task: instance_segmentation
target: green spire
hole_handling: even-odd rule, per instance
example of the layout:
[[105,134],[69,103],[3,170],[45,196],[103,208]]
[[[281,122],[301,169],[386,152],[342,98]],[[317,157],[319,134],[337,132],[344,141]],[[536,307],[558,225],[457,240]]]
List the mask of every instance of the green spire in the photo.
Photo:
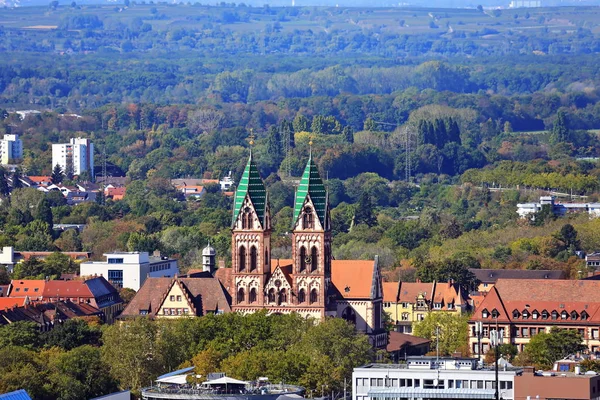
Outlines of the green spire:
[[254,207],[256,213],[263,228],[265,227],[265,218],[267,202],[266,188],[259,174],[257,166],[252,157],[252,151],[250,151],[250,155],[246,166],[236,191],[234,199],[234,208],[232,224],[233,225],[237,219],[242,209],[247,194]]
[[312,159],[312,152],[311,152],[299,185],[298,189],[296,193],[294,211],[294,222],[296,223],[300,215],[307,196],[309,196],[314,206],[317,215],[322,226],[325,227],[325,221],[327,213],[327,193],[324,185],[317,168]]

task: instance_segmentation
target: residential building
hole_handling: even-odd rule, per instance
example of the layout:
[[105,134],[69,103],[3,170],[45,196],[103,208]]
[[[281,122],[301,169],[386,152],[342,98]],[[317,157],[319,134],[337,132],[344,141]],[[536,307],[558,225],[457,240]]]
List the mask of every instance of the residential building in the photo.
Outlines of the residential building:
[[[37,251],[15,251],[12,246],[4,246],[0,252],[0,265],[5,266],[9,272],[12,272],[15,265],[24,260],[27,260],[34,257],[40,260],[43,260],[55,252]],[[91,252],[62,252],[60,253],[68,256],[75,261],[78,261],[87,259],[91,256]]]
[[206,189],[202,186],[196,185],[183,185],[181,186],[176,186],[176,190],[182,193],[185,199],[186,198],[199,199],[206,193]]
[[[523,350],[533,335],[542,332],[548,332],[554,327],[576,330],[582,337],[589,351],[596,352],[600,350],[600,299],[597,295],[600,291],[600,281],[590,280],[553,280],[535,279],[531,280],[511,279],[499,279],[483,300],[470,319],[470,344],[473,354],[477,354],[479,339],[481,344],[481,353],[484,354],[490,347],[490,333],[498,329],[503,332],[505,343],[515,344],[519,351]],[[478,322],[482,323],[483,331],[481,337],[477,337],[476,326]]]
[[104,193],[106,199],[110,199],[114,201],[123,200],[126,192],[126,187],[114,187],[110,185],[105,188]]
[[542,210],[543,206],[548,206],[553,213],[558,216],[562,216],[568,213],[587,213],[592,217],[596,217],[600,216],[600,203],[558,203],[554,196],[541,196],[539,203],[527,203],[517,204],[517,212],[521,218],[526,218]]
[[373,260],[333,260],[331,252],[332,237],[330,211],[327,192],[312,157],[309,157],[295,197],[293,219],[291,259],[271,259],[271,218],[268,194],[251,154],[235,193],[232,226],[232,266],[229,279],[222,284],[230,290],[233,311],[250,313],[265,309],[273,313],[287,313],[296,312],[305,317],[312,317],[320,320],[329,317],[340,317],[354,323],[358,331],[365,333],[375,347],[385,347],[387,343],[387,334],[384,328],[382,303],[383,299],[381,275],[377,257]]
[[586,267],[591,270],[595,270],[600,269],[600,252],[592,252],[594,253],[586,254],[585,258],[586,262]]
[[72,169],[73,176],[74,175],[80,176],[83,172],[88,172],[91,179],[94,180],[94,146],[90,139],[80,138],[71,138],[69,143],[63,144],[52,144],[52,168],[58,164],[66,175],[69,169]]
[[579,400],[587,400],[598,399],[600,396],[600,376],[593,372],[584,374],[569,372],[548,372],[538,373],[533,371],[533,368],[527,368],[522,375],[515,378],[515,398],[519,399],[534,400],[566,399]]
[[209,314],[220,314],[232,311],[229,304],[231,300],[227,292],[218,279],[208,272],[203,272],[189,276],[166,278],[148,278],[121,315],[122,318],[136,317],[142,315],[146,315],[152,318],[178,318],[184,316],[201,316]]
[[138,291],[148,277],[174,277],[178,272],[177,261],[159,255],[151,256],[146,252],[116,252],[104,254],[106,261],[102,261],[84,262],[80,264],[80,276],[103,276],[117,288],[128,288]]
[[21,159],[23,156],[23,148],[22,141],[17,134],[5,134],[3,139],[0,142],[0,164],[6,165],[11,163],[12,160],[17,159]]
[[526,280],[535,279],[567,279],[565,272],[561,270],[525,270],[503,269],[480,269],[472,268],[468,270],[474,274],[477,279],[481,282],[478,288],[478,292],[489,292],[498,279],[522,279]]
[[233,172],[229,171],[228,175],[222,178],[219,182],[220,188],[221,186],[221,191],[225,192],[229,191],[233,188],[234,182],[232,177],[232,173]]
[[[354,369],[352,377],[352,400],[399,399],[430,399],[434,398],[451,399],[495,399],[495,371],[493,367],[489,368],[480,367],[476,358],[408,357],[405,364],[370,364]],[[505,400],[510,400],[518,398],[514,394],[515,378],[523,372],[521,368],[508,367],[498,371],[499,393],[500,397]]]
[[466,294],[463,293],[458,284],[451,282],[434,282],[430,283],[414,282],[383,282],[384,298],[384,311],[388,313],[398,332],[410,334],[412,331],[412,323],[423,320],[429,312],[444,312],[461,313],[470,309]]
[[60,324],[69,319],[76,318],[88,318],[92,317],[104,320],[104,313],[97,308],[87,303],[77,303],[69,301],[59,301],[55,302],[28,304],[16,307],[0,309],[0,325],[11,324],[17,322],[32,322],[37,324],[39,330],[43,332],[53,329],[56,324]]
[[406,360],[408,356],[422,356],[428,353],[430,349],[431,340],[407,334],[391,331],[389,334],[389,341],[386,350],[392,361],[396,363],[402,360]]
[[117,290],[103,277],[93,277],[95,278],[72,280],[67,281],[61,280],[12,280],[9,289],[7,297],[12,299],[27,298],[26,304],[49,303],[61,301],[69,301],[75,304],[86,304],[98,309],[105,321],[111,323],[123,308],[123,302]]

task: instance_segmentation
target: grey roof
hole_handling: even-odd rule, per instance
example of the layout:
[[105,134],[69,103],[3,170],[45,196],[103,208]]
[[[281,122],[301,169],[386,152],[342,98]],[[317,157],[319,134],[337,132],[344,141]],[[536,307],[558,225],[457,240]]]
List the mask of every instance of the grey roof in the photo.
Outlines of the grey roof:
[[21,389],[16,391],[11,392],[0,395],[0,399],[7,400],[32,400],[31,398],[25,390]]
[[157,379],[162,379],[168,377],[184,374],[193,370],[195,367],[191,366],[193,367],[188,367],[174,371],[164,374],[158,377]]
[[477,279],[484,283],[494,283],[499,279],[567,279],[563,270],[523,270],[501,269],[478,269],[472,268],[468,270],[475,275]]
[[100,276],[101,277],[96,277],[86,280],[85,283],[94,297],[97,298],[109,294],[118,293],[117,289],[110,284],[105,278]]

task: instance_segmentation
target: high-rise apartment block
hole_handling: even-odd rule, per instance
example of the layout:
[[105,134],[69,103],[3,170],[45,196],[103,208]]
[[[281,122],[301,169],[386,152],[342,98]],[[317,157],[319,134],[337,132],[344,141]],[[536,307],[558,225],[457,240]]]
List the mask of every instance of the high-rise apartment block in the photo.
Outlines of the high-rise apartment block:
[[70,143],[64,144],[52,144],[52,166],[54,168],[58,164],[61,168],[66,175],[71,167],[73,175],[81,175],[82,173],[87,171],[92,179],[94,178],[94,149],[93,144],[90,139],[78,138],[71,138]]
[[17,134],[6,134],[2,140],[0,140],[0,163],[6,165],[4,164],[9,164],[11,160],[18,159],[23,157],[23,149],[22,142]]

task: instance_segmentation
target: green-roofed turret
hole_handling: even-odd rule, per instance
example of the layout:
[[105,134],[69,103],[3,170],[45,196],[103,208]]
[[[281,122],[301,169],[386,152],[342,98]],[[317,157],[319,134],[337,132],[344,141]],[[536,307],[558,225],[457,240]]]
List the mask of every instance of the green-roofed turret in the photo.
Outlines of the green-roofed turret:
[[257,167],[254,161],[251,152],[248,161],[235,193],[232,226],[233,228],[242,210],[246,197],[248,197],[253,206],[254,210],[263,229],[267,229],[268,208],[266,188],[261,178]]
[[316,214],[322,227],[327,230],[328,222],[327,224],[328,212],[328,199],[326,190],[317,168],[312,159],[312,154],[311,154],[306,165],[304,172],[301,178],[299,186],[296,192],[294,207],[294,224],[297,224],[302,212],[302,209],[308,196],[312,202]]

